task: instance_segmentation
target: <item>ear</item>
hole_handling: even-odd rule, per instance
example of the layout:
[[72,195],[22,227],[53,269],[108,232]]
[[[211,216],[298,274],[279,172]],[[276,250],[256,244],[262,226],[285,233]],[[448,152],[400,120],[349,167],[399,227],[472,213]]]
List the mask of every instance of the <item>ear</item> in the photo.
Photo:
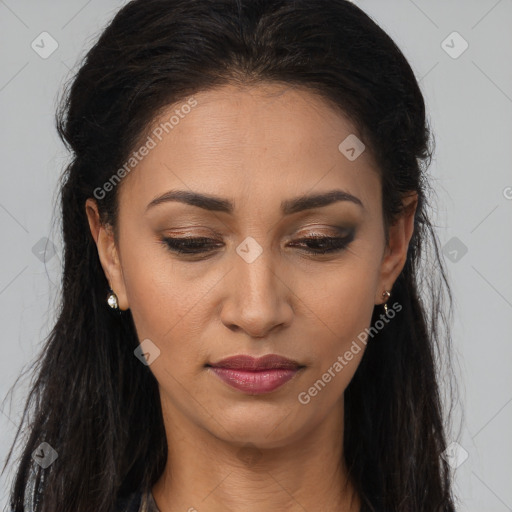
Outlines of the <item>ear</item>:
[[418,194],[415,192],[410,194],[403,199],[404,209],[402,213],[396,221],[389,228],[389,242],[385,249],[381,264],[381,272],[379,285],[375,299],[377,305],[384,303],[386,299],[381,296],[384,290],[392,291],[393,285],[405,265],[410,240],[413,234],[414,228],[414,216],[416,211],[418,200]]
[[91,232],[97,246],[99,258],[104,272],[110,287],[117,296],[120,310],[125,310],[129,308],[124,280],[117,247],[116,246],[113,233],[111,226],[102,224],[100,218],[96,202],[92,198],[88,198],[85,204],[86,212]]

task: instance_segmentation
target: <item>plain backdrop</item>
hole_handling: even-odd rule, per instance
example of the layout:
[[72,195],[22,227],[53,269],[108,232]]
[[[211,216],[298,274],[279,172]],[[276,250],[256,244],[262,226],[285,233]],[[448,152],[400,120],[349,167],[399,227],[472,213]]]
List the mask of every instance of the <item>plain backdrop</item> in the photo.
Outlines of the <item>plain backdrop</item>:
[[[462,426],[449,439],[457,443],[451,454],[461,512],[512,512],[512,174],[512,0],[359,0],[355,1],[394,39],[410,62],[425,95],[429,117],[435,135],[436,149],[430,172],[438,196],[435,221],[455,298],[453,337],[458,360],[457,370],[464,416],[457,413]],[[32,362],[53,324],[62,252],[58,226],[52,225],[58,181],[67,157],[54,128],[54,113],[59,92],[106,23],[125,2],[112,0],[0,0],[0,85],[1,125],[0,220],[2,246],[0,273],[1,346],[0,367],[0,401],[4,399],[17,376]],[[11,444],[26,392],[26,378],[2,405],[0,412],[0,456],[3,460]],[[10,472],[0,479],[0,509],[6,506]],[[42,253],[46,245],[46,263]]]

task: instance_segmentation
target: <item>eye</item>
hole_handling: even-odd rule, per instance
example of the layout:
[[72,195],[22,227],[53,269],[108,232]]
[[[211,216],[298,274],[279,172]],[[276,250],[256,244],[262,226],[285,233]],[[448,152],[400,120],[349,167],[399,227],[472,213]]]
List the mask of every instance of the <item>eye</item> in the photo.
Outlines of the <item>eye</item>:
[[337,237],[319,236],[303,238],[291,243],[290,245],[295,246],[301,243],[307,245],[305,252],[319,255],[339,252],[345,249],[353,239],[353,232],[351,234],[345,237]]
[[162,242],[172,251],[179,254],[198,254],[211,251],[222,244],[216,241],[216,240],[205,237],[192,237],[182,238],[172,237],[174,238],[167,237],[162,238]]
[[[353,231],[347,236],[341,237],[318,236],[302,238],[290,243],[292,247],[306,246],[303,250],[308,253],[320,255],[339,252],[345,249],[355,236]],[[168,249],[177,254],[190,255],[196,255],[210,252],[222,246],[222,242],[218,242],[217,240],[205,237],[189,237],[185,238],[171,237],[163,237],[162,241]]]

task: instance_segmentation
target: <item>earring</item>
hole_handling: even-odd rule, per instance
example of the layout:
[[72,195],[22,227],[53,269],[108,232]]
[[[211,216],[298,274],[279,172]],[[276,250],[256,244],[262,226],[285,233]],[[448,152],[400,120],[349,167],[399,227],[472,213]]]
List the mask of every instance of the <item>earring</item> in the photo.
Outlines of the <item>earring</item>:
[[117,295],[111,290],[107,297],[107,302],[110,307],[115,310],[116,310],[119,308]]
[[387,315],[388,312],[387,301],[391,295],[389,291],[387,291],[387,290],[383,292],[382,297],[385,298],[385,302],[383,303],[385,314]]

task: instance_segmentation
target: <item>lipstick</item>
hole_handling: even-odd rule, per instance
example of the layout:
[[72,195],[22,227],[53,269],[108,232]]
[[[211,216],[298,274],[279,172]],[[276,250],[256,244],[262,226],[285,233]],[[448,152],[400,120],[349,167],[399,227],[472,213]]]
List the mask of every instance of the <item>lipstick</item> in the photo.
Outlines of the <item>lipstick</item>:
[[239,355],[226,358],[214,363],[205,365],[210,368],[212,372],[224,382],[237,390],[250,394],[259,394],[268,393],[278,388],[283,385],[296,375],[304,366],[293,360],[274,354],[269,354],[259,358],[255,358],[247,355]]

